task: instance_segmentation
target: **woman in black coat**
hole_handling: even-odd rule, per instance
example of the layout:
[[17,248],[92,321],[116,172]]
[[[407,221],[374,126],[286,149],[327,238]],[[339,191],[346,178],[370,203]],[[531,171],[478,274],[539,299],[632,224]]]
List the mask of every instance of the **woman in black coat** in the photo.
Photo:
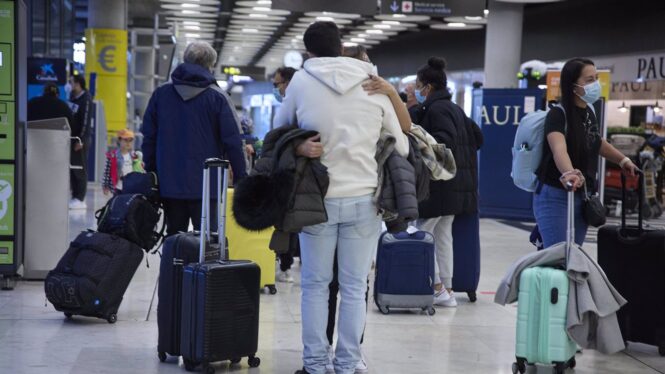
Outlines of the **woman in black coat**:
[[451,101],[451,95],[447,88],[447,77],[445,73],[445,61],[441,58],[431,57],[426,64],[418,71],[415,92],[419,104],[417,108],[411,111],[414,123],[419,124],[440,143],[444,144],[452,150],[457,167],[457,175],[450,181],[432,181],[430,185],[430,197],[419,205],[419,216],[418,225],[419,229],[430,232],[434,235],[436,249],[435,304],[454,308],[457,304],[452,292],[453,252],[452,226],[455,214],[476,213],[478,209],[478,180],[477,151],[483,143],[483,137],[481,131],[474,121],[467,117],[462,109]]

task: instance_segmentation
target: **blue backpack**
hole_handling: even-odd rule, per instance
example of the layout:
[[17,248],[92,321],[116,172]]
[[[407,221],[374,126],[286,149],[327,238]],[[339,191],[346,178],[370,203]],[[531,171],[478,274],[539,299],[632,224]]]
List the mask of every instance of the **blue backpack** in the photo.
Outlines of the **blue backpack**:
[[[543,144],[545,140],[544,131],[545,120],[547,116],[548,111],[538,110],[523,117],[519,124],[515,137],[512,152],[513,159],[512,164],[511,176],[515,185],[519,188],[528,192],[535,192],[537,187],[538,181],[537,171],[541,163],[543,150]],[[563,107],[559,104],[555,104],[550,108],[558,108],[566,115]],[[595,115],[595,108],[590,104],[589,107]]]

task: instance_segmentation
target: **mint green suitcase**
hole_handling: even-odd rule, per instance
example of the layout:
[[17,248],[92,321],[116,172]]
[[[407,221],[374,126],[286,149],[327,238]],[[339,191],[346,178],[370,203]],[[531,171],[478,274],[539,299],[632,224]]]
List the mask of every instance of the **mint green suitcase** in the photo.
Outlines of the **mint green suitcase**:
[[[518,313],[516,331],[516,361],[511,368],[513,373],[526,373],[526,364],[539,364],[554,365],[554,374],[563,374],[567,368],[575,368],[575,355],[577,346],[569,337],[566,330],[567,309],[569,289],[569,281],[566,271],[550,267],[535,267],[524,270],[520,275],[518,301]],[[568,218],[567,247],[571,249],[574,216],[572,201],[574,193],[570,192],[568,198]]]

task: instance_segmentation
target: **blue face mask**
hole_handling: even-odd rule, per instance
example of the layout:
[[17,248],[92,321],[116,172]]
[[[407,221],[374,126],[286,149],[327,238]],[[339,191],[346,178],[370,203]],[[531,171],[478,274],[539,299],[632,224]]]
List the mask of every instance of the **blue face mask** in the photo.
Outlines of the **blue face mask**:
[[276,100],[281,103],[283,101],[283,97],[280,92],[279,90],[280,89],[275,87],[274,89],[273,87],[273,94]]
[[427,97],[422,95],[421,90],[416,89],[414,92],[415,97],[418,103],[421,104],[422,104],[426,101]]
[[588,104],[591,105],[597,101],[598,101],[601,96],[601,87],[600,82],[597,80],[592,83],[583,86],[577,85],[578,87],[582,87],[586,93],[583,95],[577,95]]

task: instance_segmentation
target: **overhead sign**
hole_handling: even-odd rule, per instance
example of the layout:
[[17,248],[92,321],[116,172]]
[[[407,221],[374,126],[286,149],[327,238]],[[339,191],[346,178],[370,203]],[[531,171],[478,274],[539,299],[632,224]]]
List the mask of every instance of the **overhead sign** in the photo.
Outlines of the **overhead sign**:
[[50,82],[60,86],[67,84],[67,60],[56,58],[32,58],[28,58],[28,84],[38,84],[42,85]]
[[381,14],[388,14],[424,15],[440,17],[459,16],[478,16],[483,15],[486,3],[485,0],[431,0],[427,1],[399,0],[381,0]]
[[665,53],[660,53],[629,56],[591,57],[598,68],[608,69],[612,72],[612,76],[615,81],[621,82],[634,81],[661,80],[665,79]]
[[627,82],[611,82],[610,100],[656,100],[665,98],[665,80],[659,80],[655,81],[649,80],[648,81],[638,82],[633,81]]
[[377,0],[337,0],[333,1],[329,0],[273,0],[271,7],[273,9],[288,10],[294,12],[320,12],[324,11],[342,13],[348,13],[368,15],[375,15],[377,12]]
[[264,79],[265,75],[265,67],[247,66],[221,66],[220,72],[228,76],[248,76],[254,79]]

